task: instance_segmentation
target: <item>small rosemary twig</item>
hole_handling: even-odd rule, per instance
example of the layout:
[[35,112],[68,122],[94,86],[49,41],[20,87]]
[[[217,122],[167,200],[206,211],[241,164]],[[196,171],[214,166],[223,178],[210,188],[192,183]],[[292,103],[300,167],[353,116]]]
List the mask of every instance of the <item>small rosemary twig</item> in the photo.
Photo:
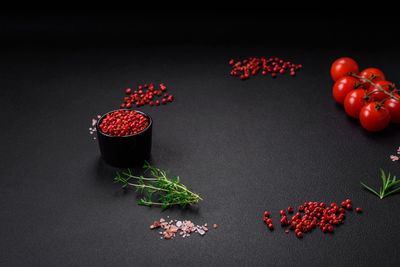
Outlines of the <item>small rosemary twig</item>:
[[[148,194],[140,200],[139,205],[147,205],[145,206],[158,205],[167,208],[174,205],[179,205],[183,206],[196,204],[200,200],[204,200],[198,195],[191,191],[184,185],[179,182],[179,177],[175,177],[171,179],[168,178],[168,172],[154,167],[147,162],[144,166],[145,172],[150,172],[153,177],[134,176],[129,168],[127,172],[118,173],[114,179],[114,182],[123,182],[122,188],[126,188],[128,186],[136,187],[136,191],[140,191],[142,195],[144,191]],[[154,202],[152,199],[154,194],[159,194],[158,202]],[[129,182],[133,179],[136,183]]]
[[391,179],[391,175],[389,172],[387,177],[382,169],[380,169],[381,173],[381,177],[383,185],[383,187],[380,187],[379,193],[375,190],[368,186],[362,182],[360,182],[362,186],[376,195],[382,199],[387,196],[396,192],[400,190],[400,187],[398,187],[394,189],[391,191],[387,192],[390,188],[400,183],[400,180],[396,180],[396,176],[392,176],[394,177]]

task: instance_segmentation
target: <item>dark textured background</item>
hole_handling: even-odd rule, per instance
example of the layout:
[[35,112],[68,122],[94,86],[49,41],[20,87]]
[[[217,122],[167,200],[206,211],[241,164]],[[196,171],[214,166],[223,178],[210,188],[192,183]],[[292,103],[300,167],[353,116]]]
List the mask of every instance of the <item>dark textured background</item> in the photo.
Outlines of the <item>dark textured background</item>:
[[[398,82],[400,56],[392,30],[398,26],[392,16],[376,17],[369,26],[352,12],[268,9],[264,10],[186,11],[62,12],[1,12],[0,89],[1,146],[0,189],[0,264],[4,266],[139,266],[148,265],[259,266],[264,265],[395,266],[399,252],[399,214],[400,194],[381,200],[361,188],[360,179],[373,187],[379,186],[379,167],[399,175],[399,165],[388,158],[400,146],[399,135],[400,127],[391,126],[381,133],[368,133],[354,120],[349,118],[331,96],[330,64],[338,57],[349,56],[357,60],[361,68],[380,67],[391,81]],[[124,89],[148,82],[165,82],[176,101],[166,106],[140,108],[154,119],[152,164],[169,170],[205,199],[196,207],[187,209],[175,208],[165,210],[137,206],[137,193],[124,191],[112,181],[116,169],[108,166],[100,159],[97,143],[88,132],[93,117],[118,107],[124,95]],[[361,215],[349,212],[344,224],[332,234],[324,234],[317,228],[300,240],[291,232],[287,236],[279,225],[279,210],[290,205],[297,206],[305,201],[340,202],[348,197],[365,210]],[[250,56],[279,57],[305,66],[294,78],[286,74],[275,79],[260,74],[244,82],[230,76],[229,58],[242,59]],[[194,235],[186,239],[160,240],[158,233],[147,228],[153,221],[168,216],[172,219],[189,219],[197,223],[219,224],[218,230],[211,229],[204,237]],[[271,212],[276,229],[271,233],[261,220],[265,208]],[[374,39],[365,32],[376,33]]]

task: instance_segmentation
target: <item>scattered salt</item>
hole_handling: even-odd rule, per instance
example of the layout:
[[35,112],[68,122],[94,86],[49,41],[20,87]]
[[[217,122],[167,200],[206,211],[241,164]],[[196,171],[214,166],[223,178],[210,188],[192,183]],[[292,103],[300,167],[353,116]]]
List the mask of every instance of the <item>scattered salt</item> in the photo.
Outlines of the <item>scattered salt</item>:
[[[171,220],[166,222],[164,218],[160,218],[160,221],[155,221],[151,226],[150,224],[150,229],[160,228],[164,231],[157,232],[161,235],[161,239],[170,239],[176,237],[177,234],[183,238],[188,237],[193,233],[196,233],[202,236],[204,236],[208,230],[206,222],[203,226],[199,225],[195,225],[194,223],[189,220],[179,221],[181,220]],[[214,223],[213,227],[215,228],[218,226]],[[166,217],[169,218],[169,216]]]

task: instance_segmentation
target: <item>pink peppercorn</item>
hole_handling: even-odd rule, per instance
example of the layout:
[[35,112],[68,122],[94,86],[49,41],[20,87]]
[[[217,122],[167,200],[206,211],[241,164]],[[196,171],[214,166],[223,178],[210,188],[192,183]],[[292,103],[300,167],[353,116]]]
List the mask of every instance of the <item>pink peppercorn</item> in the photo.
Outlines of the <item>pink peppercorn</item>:
[[103,118],[99,125],[100,130],[104,133],[109,135],[116,136],[124,136],[129,135],[136,134],[144,130],[148,127],[149,123],[149,119],[143,115],[133,110],[120,110],[108,114]]

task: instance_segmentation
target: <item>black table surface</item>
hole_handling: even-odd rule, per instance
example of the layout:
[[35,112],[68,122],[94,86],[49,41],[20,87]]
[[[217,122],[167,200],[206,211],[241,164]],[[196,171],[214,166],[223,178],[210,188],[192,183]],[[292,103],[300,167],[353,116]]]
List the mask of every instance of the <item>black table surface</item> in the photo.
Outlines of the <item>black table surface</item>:
[[[0,55],[0,100],[2,124],[1,130],[0,207],[0,265],[5,266],[146,266],[150,265],[255,266],[266,265],[395,266],[400,249],[399,213],[400,195],[394,195],[382,200],[362,188],[360,180],[374,187],[380,186],[379,167],[399,176],[399,165],[388,158],[400,147],[399,134],[400,128],[392,125],[379,134],[364,131],[358,121],[348,117],[341,106],[335,103],[331,94],[333,84],[329,72],[331,63],[338,57],[349,56],[357,60],[361,68],[380,67],[390,81],[398,82],[400,55],[395,47],[315,46],[311,43],[279,42],[265,43],[247,42],[165,42],[150,34],[151,42],[112,40],[102,41],[77,39],[39,40],[15,38],[12,42],[2,44]],[[139,195],[133,191],[125,191],[112,181],[117,169],[104,163],[100,157],[97,141],[88,133],[92,118],[118,107],[124,96],[124,88],[150,83],[165,83],[175,98],[173,103],[156,107],[145,106],[138,109],[150,114],[154,121],[151,163],[181,177],[181,181],[204,198],[198,205],[188,208],[171,208],[164,211],[157,207],[137,206]],[[345,222],[331,234],[324,234],[318,228],[298,239],[292,231],[287,235],[279,225],[279,211],[290,206],[296,207],[306,201],[340,202],[351,197],[354,207],[363,207],[363,213],[348,212]],[[246,81],[230,76],[229,59],[242,59],[250,56],[279,57],[305,66],[295,77],[280,75],[275,79],[260,74]],[[194,235],[184,239],[161,240],[158,231],[151,231],[148,226],[162,217],[218,225],[204,236]],[[270,211],[276,229],[270,232],[262,220],[265,209]]]

